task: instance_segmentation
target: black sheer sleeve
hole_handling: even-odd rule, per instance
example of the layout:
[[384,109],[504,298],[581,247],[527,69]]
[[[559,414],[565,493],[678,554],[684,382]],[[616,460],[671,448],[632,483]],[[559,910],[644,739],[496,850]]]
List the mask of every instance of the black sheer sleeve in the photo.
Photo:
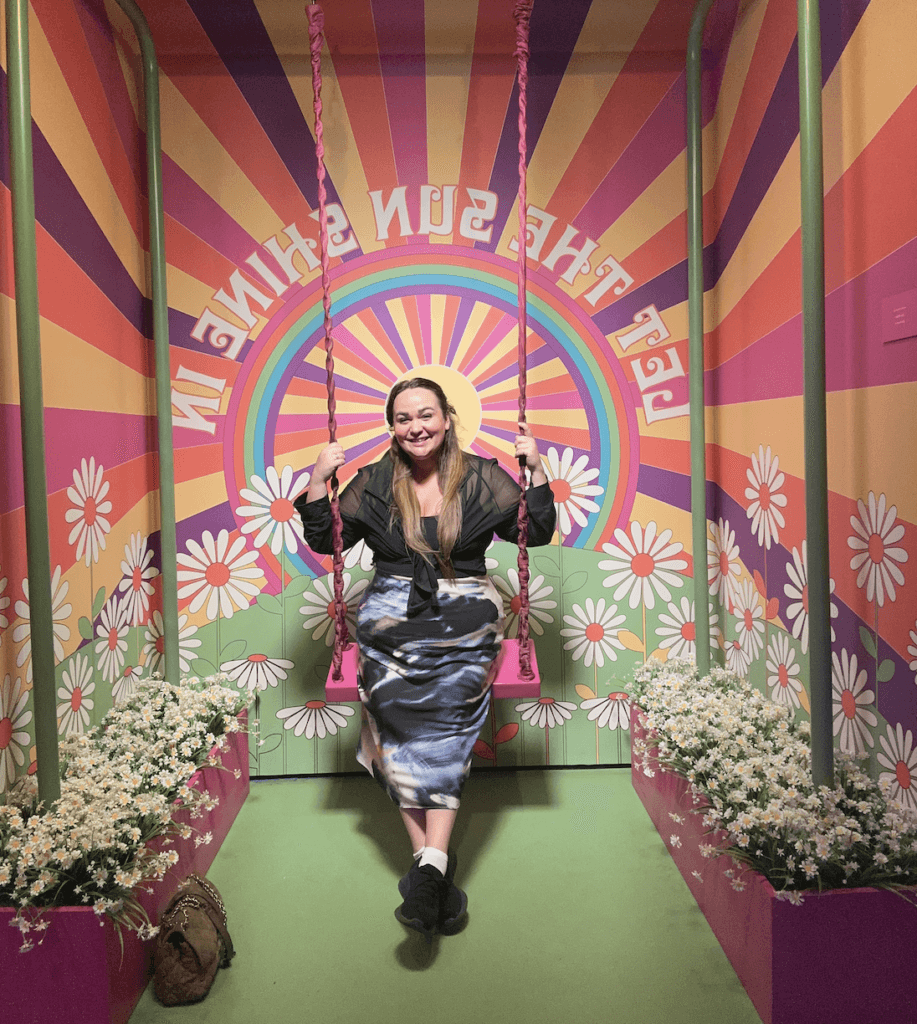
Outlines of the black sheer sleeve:
[[[501,539],[515,544],[518,539],[518,508],[521,492],[518,482],[494,461],[483,464],[481,468],[483,490],[493,504],[494,519],[493,532]],[[550,484],[545,484],[528,488],[526,492],[529,516],[528,545],[533,547],[549,544],[556,527],[556,513]]]
[[[332,520],[330,500],[327,496],[312,502],[307,502],[307,492],[303,492],[293,503],[302,518],[304,539],[311,549],[318,554],[329,554],[333,553],[332,538]],[[347,550],[365,536],[365,526],[359,514],[363,501],[363,492],[365,484],[365,475],[362,468],[350,483],[339,493],[339,504],[343,527],[343,550]]]

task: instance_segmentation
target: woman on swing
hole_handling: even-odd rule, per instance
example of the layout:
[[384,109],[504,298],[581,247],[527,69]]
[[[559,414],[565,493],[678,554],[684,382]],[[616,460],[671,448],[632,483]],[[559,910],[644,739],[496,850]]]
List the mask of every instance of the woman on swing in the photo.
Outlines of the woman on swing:
[[[456,435],[456,414],[438,383],[414,377],[394,386],[384,410],[392,438],[390,451],[377,462],[361,469],[340,496],[344,549],[363,539],[375,555],[375,575],[360,604],[356,619],[362,722],[357,758],[397,803],[415,855],[412,867],[398,884],[404,902],[395,912],[400,922],[429,936],[457,932],[466,916],[467,898],[454,884],[456,860],[448,845],[475,743],[488,715],[493,668],[503,635],[503,602],[485,570],[485,551],[494,536],[516,542],[520,485],[496,463],[461,451]],[[308,545],[318,553],[332,553],[332,524],[326,483],[345,463],[344,447],[335,442],[321,450],[307,491],[296,500]],[[549,544],[556,525],[553,498],[530,427],[521,423],[514,450],[532,475],[527,497],[530,546]]]

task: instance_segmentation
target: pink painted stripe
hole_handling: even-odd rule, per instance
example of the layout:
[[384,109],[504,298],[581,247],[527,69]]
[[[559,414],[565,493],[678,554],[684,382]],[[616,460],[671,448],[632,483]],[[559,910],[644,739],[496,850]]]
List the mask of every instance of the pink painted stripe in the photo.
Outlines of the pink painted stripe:
[[[389,387],[394,379],[391,369],[386,365],[359,339],[343,325],[336,325],[333,330],[335,343],[347,351],[352,353],[376,370],[380,376],[381,381],[386,382],[384,386]],[[345,362],[347,357],[341,356],[341,361]]]
[[[44,413],[48,493],[52,494],[73,484],[73,471],[79,469],[82,459],[95,458],[97,464],[109,470],[156,449],[156,428],[155,417],[60,408],[45,408]],[[19,405],[0,404],[0,431],[6,451],[15,453],[16,464],[21,464],[21,431]],[[21,471],[4,474],[4,485],[0,490],[0,515],[22,506],[24,501]]]
[[426,363],[431,364],[433,360],[432,353],[431,308],[431,299],[429,294],[417,295],[415,299],[417,308],[421,333],[422,351]]
[[[917,239],[914,239],[845,285],[836,289],[826,298],[826,345],[827,391],[837,391],[917,381],[917,341],[882,342],[883,300],[912,288],[917,257]],[[718,368],[705,372],[705,399],[708,405],[724,405],[802,395],[802,331],[800,314],[757,341]]]
[[427,182],[426,64],[425,59],[424,0],[374,0],[372,7],[396,169],[399,184],[416,186]]

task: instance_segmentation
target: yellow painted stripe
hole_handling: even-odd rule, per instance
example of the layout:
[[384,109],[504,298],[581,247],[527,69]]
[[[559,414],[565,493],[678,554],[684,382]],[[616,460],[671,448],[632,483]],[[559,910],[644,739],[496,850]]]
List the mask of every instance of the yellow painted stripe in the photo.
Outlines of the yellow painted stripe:
[[190,104],[166,75],[160,77],[160,93],[164,147],[169,156],[220,206],[231,214],[238,224],[257,241],[272,237],[282,230],[284,224],[257,189],[241,170]]
[[392,318],[395,327],[413,366],[424,365],[426,361],[422,351],[422,339],[414,334],[405,310],[405,301],[414,301],[413,298],[408,299],[396,298],[386,300],[386,306]]
[[[475,367],[469,379],[475,383],[490,376],[491,369],[495,363],[503,359],[509,351],[516,348],[518,335],[518,327],[516,323],[510,323],[502,337],[498,340],[494,333],[490,338],[491,346],[485,355]],[[506,384],[502,383],[495,385],[497,390],[505,390]],[[530,337],[533,333],[532,329],[528,328],[526,337]],[[488,391],[483,391],[482,398],[486,395]]]
[[[208,284],[200,281],[174,265],[166,263],[166,282],[169,306],[197,319],[208,304],[212,304],[215,311],[222,317],[247,330],[247,328],[235,314],[220,303],[213,302],[214,289]],[[267,294],[272,295],[268,290]]]
[[345,321],[346,328],[373,353],[379,361],[383,363],[391,373],[393,378],[398,378],[403,371],[402,367],[396,363],[386,350],[380,345],[373,334],[363,320],[360,314],[356,314]]
[[[176,513],[178,521],[189,518],[227,501],[228,497],[225,474],[221,471],[189,481],[176,482]],[[199,537],[193,539],[200,541]]]
[[458,367],[464,365],[467,356],[472,342],[491,307],[485,303],[476,301],[467,322],[454,357],[453,365]]
[[[917,477],[903,471],[899,449],[888,443],[890,438],[912,438],[917,436],[917,381],[891,385],[827,393],[828,481],[830,490],[854,500],[863,497],[870,490],[887,495],[889,502],[897,505],[900,518],[917,524]],[[750,453],[763,443],[779,457],[781,470],[801,479],[805,477],[803,441],[803,405],[801,396],[707,409],[707,440],[739,453]]]
[[[691,555],[692,531],[691,516],[689,512],[668,504],[660,500],[638,492],[636,495],[630,517],[632,522],[639,522],[644,528],[650,521],[657,524],[657,535],[667,528],[673,531],[672,541],[682,544],[687,553]],[[672,591],[676,601],[683,591]]]
[[[535,409],[527,412],[527,420],[533,423],[581,429],[588,429],[588,420],[583,409]],[[489,411],[487,416],[488,420],[502,420],[506,422],[508,428],[515,428],[519,418],[517,411],[509,409]]]
[[[325,165],[363,252],[368,253],[384,248],[384,242],[376,241],[376,228],[368,193],[369,188],[359,151],[347,113],[332,55],[324,44],[322,54],[322,116],[325,146]],[[308,22],[303,13],[301,20],[301,36],[291,45],[289,23],[289,8],[272,0],[256,0],[256,6],[271,39],[288,81],[307,124],[314,131],[314,119],[311,68],[309,57]],[[307,146],[315,144],[308,136],[302,142]]]
[[[374,377],[348,364],[346,372],[348,378],[358,383],[378,389],[381,383]],[[325,352],[321,346],[314,346],[306,357],[305,362],[322,370],[325,366]],[[335,361],[338,374],[342,371],[341,364],[346,364],[346,348],[338,352],[336,346],[335,350],[338,354]],[[339,402],[338,407],[339,411],[345,411],[344,405]]]
[[446,297],[442,295],[435,295],[430,297],[431,333],[431,352],[433,364],[443,365],[447,350],[447,339],[444,334],[444,323],[446,304]]
[[29,17],[32,116],[103,233],[140,292],[146,295],[147,283],[145,255],[109,178],[106,170],[39,22],[30,9]]
[[426,91],[428,182],[435,185],[458,184],[462,158],[463,141],[477,18],[468,10],[458,19],[454,0],[424,0],[424,15],[426,64]]

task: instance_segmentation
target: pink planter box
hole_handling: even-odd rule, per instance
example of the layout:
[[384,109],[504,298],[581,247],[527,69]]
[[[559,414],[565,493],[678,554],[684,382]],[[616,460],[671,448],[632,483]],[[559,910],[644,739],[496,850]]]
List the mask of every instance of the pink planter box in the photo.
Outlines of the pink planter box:
[[[734,866],[728,858],[704,859],[699,852],[699,843],[716,843],[716,837],[706,836],[700,814],[695,813],[687,781],[676,775],[658,769],[651,779],[635,766],[632,771],[633,785],[710,926],[765,1024],[914,1024],[917,1020],[917,958],[914,937],[917,932],[917,909],[894,892],[865,888],[806,893],[801,907],[776,898],[773,887],[760,874],[745,872],[741,876],[747,887],[741,893],[734,890],[723,870]],[[635,740],[645,736],[642,713],[634,707],[630,724]],[[685,819],[680,825],[669,816],[674,813]]]
[[[15,913],[9,908],[0,908],[0,962],[3,966],[0,990],[0,1020],[25,1024],[126,1024],[147,983],[153,941],[141,942],[133,932],[122,931],[123,953],[116,929],[108,917],[98,918],[90,908],[68,907],[48,911],[49,924],[43,943],[26,953],[20,953],[21,938],[18,929],[8,926]],[[140,900],[152,921],[156,922],[181,880],[191,873],[206,874],[249,791],[249,757],[247,732],[232,733],[221,760],[227,770],[204,768],[193,776],[190,784],[220,798],[215,810],[189,823],[197,830],[213,834],[209,845],[195,846],[194,841],[177,839],[174,845],[181,858],[162,881],[151,883],[152,893],[140,893]],[[241,778],[235,779],[233,769],[241,770]]]

